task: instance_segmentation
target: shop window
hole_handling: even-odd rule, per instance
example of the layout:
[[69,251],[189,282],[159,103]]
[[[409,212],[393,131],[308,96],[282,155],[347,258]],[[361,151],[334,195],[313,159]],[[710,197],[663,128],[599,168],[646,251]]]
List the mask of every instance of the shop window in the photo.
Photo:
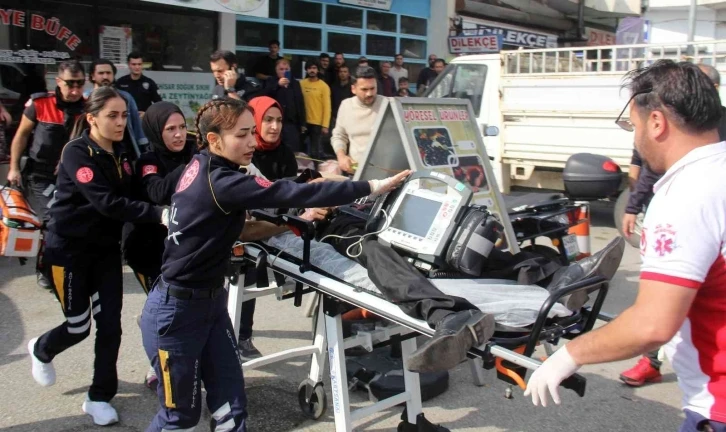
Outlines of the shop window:
[[401,33],[406,34],[412,35],[427,36],[427,22],[425,19],[405,16],[401,16]]
[[276,19],[280,17],[280,3],[279,5],[280,0],[269,0],[269,18],[273,18]]
[[328,44],[327,51],[331,53],[340,52],[352,54],[356,54],[360,53],[361,43],[361,35],[328,32]]
[[328,5],[326,15],[326,24],[331,25],[358,28],[362,28],[363,16],[363,11],[359,9],[353,9],[353,8]]
[[366,55],[372,55],[389,57],[393,58],[396,52],[396,41],[395,37],[368,34],[366,37]]
[[247,77],[254,77],[254,67],[256,63],[260,57],[268,55],[267,51],[263,52],[237,51],[236,54],[238,61],[238,68],[242,69]]
[[426,59],[426,50],[427,46],[426,41],[420,40],[400,38],[400,52],[403,54],[404,58],[417,59]]
[[284,26],[284,40],[283,45],[285,50],[295,49],[298,50],[304,50],[321,51],[321,30],[317,28],[299,27],[291,26]]
[[284,2],[284,20],[321,24],[322,20],[322,4],[305,1],[295,0],[288,0]]
[[291,55],[290,58],[292,77],[296,79],[303,79],[306,77],[305,72],[304,65],[311,61],[319,61],[318,55]]
[[368,11],[367,14],[367,29],[369,30],[391,32],[397,32],[396,19],[396,15],[391,14],[387,13]]
[[277,24],[245,21],[237,21],[236,26],[236,44],[244,46],[263,47],[267,48],[269,40],[278,39],[278,30],[279,26]]

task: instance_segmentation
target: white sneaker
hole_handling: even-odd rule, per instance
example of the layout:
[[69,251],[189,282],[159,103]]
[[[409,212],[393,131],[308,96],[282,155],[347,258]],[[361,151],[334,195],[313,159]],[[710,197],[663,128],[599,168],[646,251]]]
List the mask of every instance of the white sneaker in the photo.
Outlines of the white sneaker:
[[119,421],[117,412],[108,402],[100,402],[90,401],[87,397],[82,406],[84,412],[92,417],[95,424],[103,426],[110,425],[118,422]]
[[28,349],[32,362],[32,375],[35,381],[40,385],[46,387],[54,385],[56,380],[56,375],[54,367],[52,363],[42,363],[34,354],[34,347],[38,339],[37,337],[30,340],[28,344]]

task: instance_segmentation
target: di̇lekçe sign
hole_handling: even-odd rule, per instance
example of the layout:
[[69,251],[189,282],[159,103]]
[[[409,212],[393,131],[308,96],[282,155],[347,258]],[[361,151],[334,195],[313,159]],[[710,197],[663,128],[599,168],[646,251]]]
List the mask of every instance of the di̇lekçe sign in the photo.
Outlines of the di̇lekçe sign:
[[[69,29],[61,24],[60,20],[55,17],[47,18],[38,14],[30,14],[29,24],[31,29],[37,31],[43,31],[50,36],[55,38],[59,41],[63,41],[68,49],[74,51],[82,41],[82,40]],[[8,9],[4,9],[0,8],[0,23],[7,26],[12,25],[16,27],[26,27],[28,24],[26,12],[22,10]]]
[[453,36],[449,37],[449,50],[451,54],[466,53],[495,53],[500,51],[502,47],[502,35],[487,34],[489,35],[468,35]]

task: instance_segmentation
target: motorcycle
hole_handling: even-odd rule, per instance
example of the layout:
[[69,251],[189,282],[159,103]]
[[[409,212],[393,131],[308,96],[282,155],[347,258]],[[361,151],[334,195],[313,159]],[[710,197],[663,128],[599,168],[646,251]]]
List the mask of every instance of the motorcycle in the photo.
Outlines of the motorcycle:
[[[619,166],[608,157],[586,153],[579,153],[571,156],[566,163],[563,175],[565,193],[537,192],[515,195],[505,195],[504,198],[517,240],[522,250],[535,252],[548,258],[559,260],[564,266],[582,257],[584,251],[580,251],[577,236],[573,232],[573,228],[589,222],[590,209],[588,201],[605,199],[617,194],[623,179],[623,173]],[[552,247],[534,243],[539,237],[546,237],[551,241]]]

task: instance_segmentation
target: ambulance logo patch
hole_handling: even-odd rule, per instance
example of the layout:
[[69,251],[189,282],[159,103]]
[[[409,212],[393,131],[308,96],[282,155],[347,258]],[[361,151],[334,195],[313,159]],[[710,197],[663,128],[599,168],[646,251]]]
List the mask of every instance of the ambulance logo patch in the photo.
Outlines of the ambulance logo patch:
[[181,192],[188,188],[198,175],[199,169],[199,161],[194,159],[188,167],[180,180],[177,188],[177,192]]
[[653,249],[660,258],[673,252],[677,246],[676,241],[676,230],[669,224],[662,225],[658,224],[655,229],[653,237],[648,240],[653,241]]
[[128,161],[124,161],[123,166],[123,168],[127,175],[132,175],[132,170],[130,165]]
[[255,180],[258,184],[259,185],[264,188],[267,188],[273,184],[272,182],[263,178],[255,176]]
[[153,165],[144,165],[142,168],[142,177],[144,177],[151,174],[157,174],[158,170],[157,166]]
[[77,170],[76,175],[77,180],[81,183],[84,184],[88,183],[92,181],[94,175],[92,170],[90,168],[86,167],[82,167]]

